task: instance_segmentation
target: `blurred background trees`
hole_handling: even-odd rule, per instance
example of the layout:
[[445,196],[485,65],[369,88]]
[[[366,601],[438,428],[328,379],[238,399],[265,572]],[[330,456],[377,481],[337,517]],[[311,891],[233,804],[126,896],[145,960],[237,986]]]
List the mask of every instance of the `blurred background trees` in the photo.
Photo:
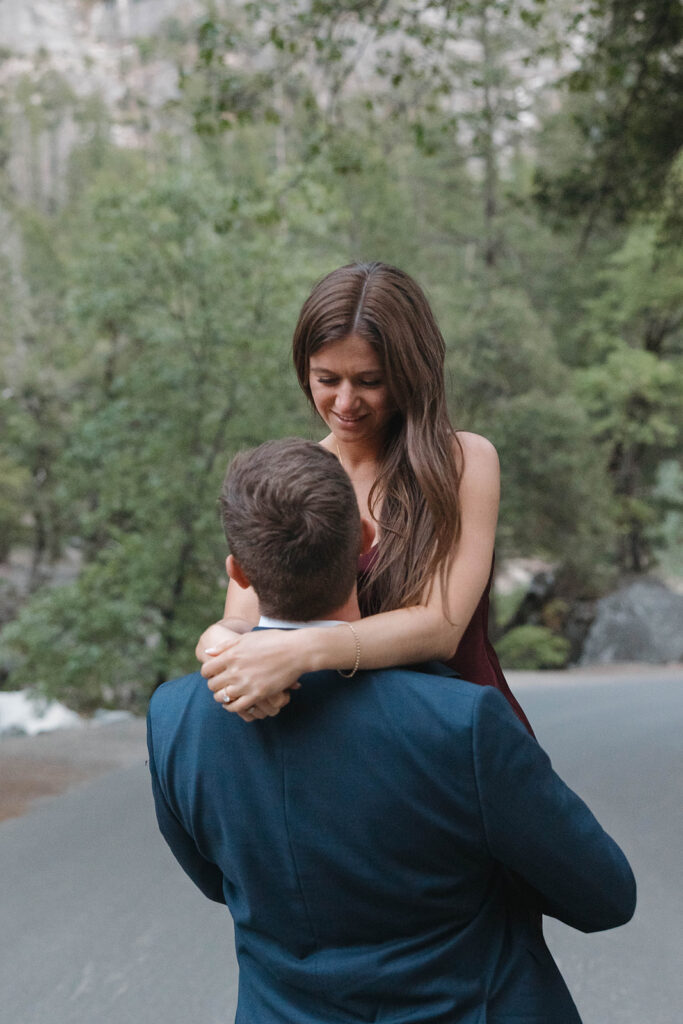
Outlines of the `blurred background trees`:
[[[677,459],[681,438],[683,120],[680,53],[683,16],[676,3],[542,0],[512,3],[381,0],[168,3],[153,24],[144,0],[130,7],[83,3],[83,38],[93,43],[75,72],[54,50],[3,51],[0,72],[0,533],[0,647],[9,686],[35,686],[86,711],[103,704],[140,708],[157,680],[192,669],[195,637],[220,611],[225,580],[216,498],[227,460],[238,447],[289,434],[320,436],[289,366],[289,341],[300,305],[316,278],[355,258],[392,261],[417,277],[429,294],[448,342],[447,369],[455,424],[487,434],[500,449],[503,477],[498,559],[525,555],[551,566],[548,587],[535,606],[501,600],[497,622],[510,665],[559,665],[576,652],[576,609],[624,576],[662,565],[674,572],[683,516],[683,474]],[[105,88],[94,73],[104,48],[117,76]]]

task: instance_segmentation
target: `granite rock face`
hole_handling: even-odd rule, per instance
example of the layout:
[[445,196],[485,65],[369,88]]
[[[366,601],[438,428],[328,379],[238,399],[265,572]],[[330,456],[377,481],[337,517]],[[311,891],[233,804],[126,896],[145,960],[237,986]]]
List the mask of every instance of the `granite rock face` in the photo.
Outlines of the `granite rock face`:
[[121,41],[154,34],[165,20],[172,17],[185,18],[198,13],[202,8],[198,0],[0,0],[0,39],[4,51],[19,54],[34,54],[39,51],[51,54],[71,54],[81,57],[85,51],[93,59],[101,55],[101,47],[120,43]]
[[[98,93],[109,107],[116,105],[138,83],[130,80],[131,75],[139,77],[148,67],[140,62],[135,40],[154,36],[169,18],[187,22],[197,15],[201,5],[195,0],[94,0],[0,0],[0,89],[23,75],[36,81],[48,68],[62,76],[78,97]],[[143,84],[146,101],[153,104],[156,98],[147,94],[163,61],[151,61]],[[177,69],[170,65],[175,74],[171,89],[165,86],[159,99],[163,102],[177,91]]]
[[163,37],[170,22],[187,25],[203,10],[201,0],[0,0],[0,102],[6,122],[6,141],[0,159],[5,159],[12,187],[20,201],[52,210],[66,199],[65,182],[73,149],[89,134],[82,117],[90,99],[97,97],[109,114],[111,141],[120,146],[136,149],[145,147],[150,127],[154,127],[164,106],[178,97],[178,71],[175,61],[161,48],[143,57],[138,44],[144,39]]
[[630,584],[597,602],[596,615],[587,637],[579,664],[585,665],[633,661],[651,663],[663,663],[683,661],[683,596],[673,592],[656,579],[645,579]]

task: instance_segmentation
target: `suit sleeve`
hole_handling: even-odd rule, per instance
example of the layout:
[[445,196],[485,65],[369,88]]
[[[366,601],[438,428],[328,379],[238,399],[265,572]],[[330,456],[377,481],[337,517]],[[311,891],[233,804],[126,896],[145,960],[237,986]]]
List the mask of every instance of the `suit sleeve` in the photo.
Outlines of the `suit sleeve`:
[[199,889],[211,900],[224,904],[223,875],[219,868],[201,854],[193,838],[183,825],[171,808],[162,787],[157,770],[154,753],[153,740],[152,715],[151,709],[147,717],[147,741],[149,757],[149,764],[157,821],[161,832],[176,859],[182,868]]
[[636,895],[635,879],[624,853],[599,824],[587,806],[555,773],[547,755],[516,719],[500,694],[491,687],[483,687],[475,705],[473,725],[474,768],[487,843],[494,858],[523,877],[539,894],[541,911],[587,933],[625,924],[634,914]]

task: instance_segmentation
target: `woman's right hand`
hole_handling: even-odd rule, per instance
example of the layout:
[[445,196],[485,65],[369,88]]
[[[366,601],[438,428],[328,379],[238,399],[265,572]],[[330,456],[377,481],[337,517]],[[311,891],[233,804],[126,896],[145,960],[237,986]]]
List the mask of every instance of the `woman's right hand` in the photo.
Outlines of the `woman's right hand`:
[[229,628],[220,621],[211,625],[200,637],[195,650],[195,654],[198,660],[203,664],[211,658],[212,654],[208,653],[210,649],[220,647],[228,641],[236,639],[240,636],[240,632]]
[[225,710],[236,713],[246,721],[275,716],[290,701],[290,690],[300,688],[298,677],[304,670],[297,641],[301,631],[270,629],[234,636],[208,649],[201,671],[216,701],[222,704]]

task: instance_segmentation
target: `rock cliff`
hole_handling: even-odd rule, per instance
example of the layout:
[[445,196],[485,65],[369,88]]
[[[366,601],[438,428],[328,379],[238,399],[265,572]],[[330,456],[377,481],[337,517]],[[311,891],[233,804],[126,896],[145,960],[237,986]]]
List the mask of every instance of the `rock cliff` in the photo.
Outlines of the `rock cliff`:
[[145,123],[177,93],[177,69],[169,53],[144,41],[158,41],[171,26],[184,26],[203,9],[200,0],[0,0],[0,112],[5,143],[0,159],[5,164],[17,198],[31,202],[60,201],[60,188],[69,156],[81,136],[82,107],[91,97],[98,97],[111,117],[113,138],[122,145],[143,145]]

